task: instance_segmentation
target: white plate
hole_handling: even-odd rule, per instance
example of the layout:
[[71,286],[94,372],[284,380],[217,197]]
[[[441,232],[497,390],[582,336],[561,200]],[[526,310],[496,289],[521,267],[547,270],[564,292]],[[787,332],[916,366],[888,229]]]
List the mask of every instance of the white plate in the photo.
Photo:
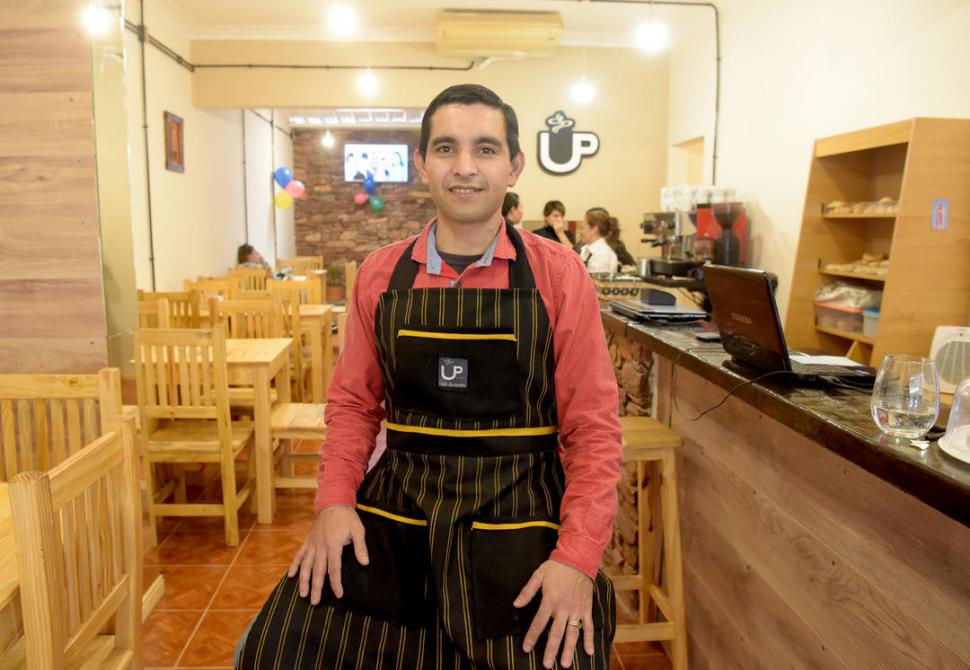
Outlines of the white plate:
[[950,456],[963,462],[970,464],[970,449],[966,448],[967,447],[959,448],[949,444],[946,440],[946,436],[939,438],[938,444],[941,450],[942,450]]

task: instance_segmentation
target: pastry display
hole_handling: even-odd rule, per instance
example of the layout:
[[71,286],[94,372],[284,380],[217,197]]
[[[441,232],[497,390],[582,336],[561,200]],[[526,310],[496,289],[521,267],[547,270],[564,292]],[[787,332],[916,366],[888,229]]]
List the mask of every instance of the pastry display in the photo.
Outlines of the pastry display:
[[859,274],[878,276],[884,276],[888,274],[889,258],[884,254],[868,253],[864,253],[861,259],[845,263],[822,263],[822,270],[832,272],[849,272]]
[[884,196],[876,201],[848,201],[837,200],[831,201],[822,205],[822,213],[826,215],[862,214],[879,215],[896,214],[898,209],[898,201],[886,196]]

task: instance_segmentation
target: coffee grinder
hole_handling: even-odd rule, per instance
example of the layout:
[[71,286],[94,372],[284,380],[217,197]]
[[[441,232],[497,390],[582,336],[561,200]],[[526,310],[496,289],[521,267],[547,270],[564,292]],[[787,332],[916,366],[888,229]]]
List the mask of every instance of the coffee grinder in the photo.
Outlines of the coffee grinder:
[[712,205],[712,213],[717,223],[722,229],[720,236],[714,240],[714,262],[719,265],[736,266],[741,266],[741,241],[732,229],[734,225],[738,220],[743,212],[743,205],[739,202],[721,202]]

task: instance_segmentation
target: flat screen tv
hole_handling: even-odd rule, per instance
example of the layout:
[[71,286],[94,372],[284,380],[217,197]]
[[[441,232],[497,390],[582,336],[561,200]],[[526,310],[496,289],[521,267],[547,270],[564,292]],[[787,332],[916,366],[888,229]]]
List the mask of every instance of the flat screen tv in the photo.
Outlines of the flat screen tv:
[[372,175],[375,182],[408,182],[408,148],[406,144],[344,144],[344,175],[345,181],[364,181],[368,175]]

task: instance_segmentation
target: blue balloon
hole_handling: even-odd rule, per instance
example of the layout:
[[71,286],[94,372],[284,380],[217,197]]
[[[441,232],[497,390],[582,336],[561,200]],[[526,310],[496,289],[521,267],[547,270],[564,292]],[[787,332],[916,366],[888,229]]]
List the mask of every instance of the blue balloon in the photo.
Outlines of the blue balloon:
[[292,179],[292,172],[289,168],[283,167],[275,169],[274,175],[274,179],[281,188],[285,188]]
[[376,183],[372,176],[368,176],[363,182],[363,186],[365,190],[369,195],[373,195],[376,188]]

